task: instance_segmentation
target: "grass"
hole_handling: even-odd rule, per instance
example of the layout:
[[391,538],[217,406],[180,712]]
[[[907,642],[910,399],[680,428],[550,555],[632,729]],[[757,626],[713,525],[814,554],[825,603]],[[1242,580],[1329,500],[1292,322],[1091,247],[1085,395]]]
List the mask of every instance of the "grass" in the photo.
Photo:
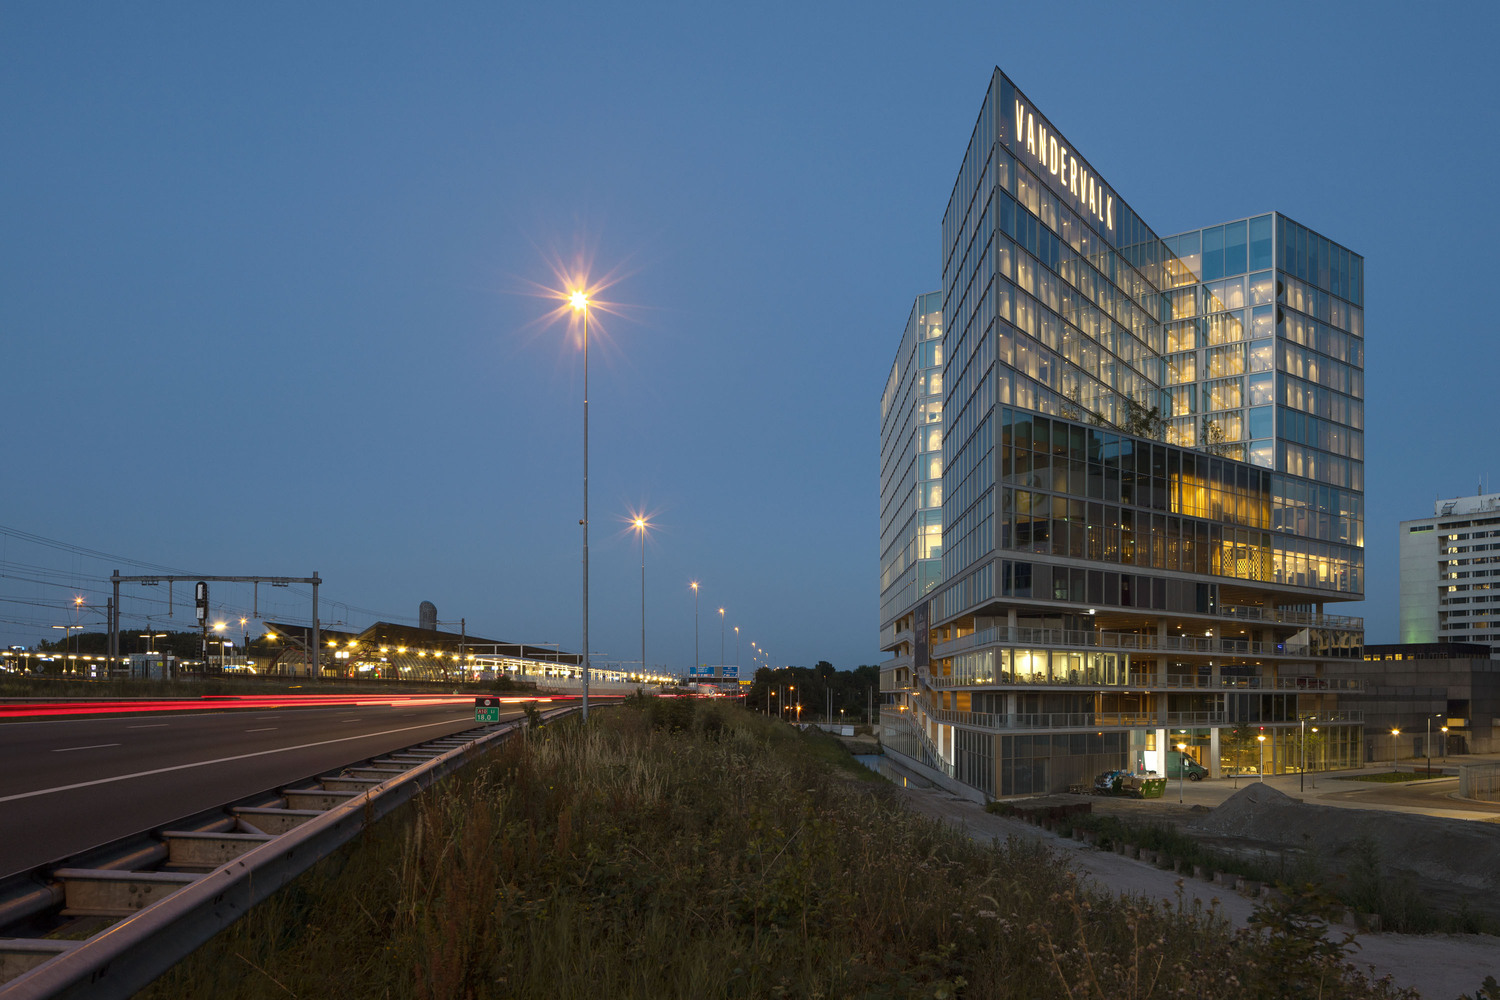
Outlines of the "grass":
[[1386,783],[1400,783],[1427,780],[1445,777],[1440,773],[1394,772],[1366,774],[1339,777],[1335,780],[1356,781]]
[[1369,984],[1342,964],[1342,949],[1307,952],[1299,921],[1321,928],[1317,918],[1268,916],[1268,933],[1232,935],[1214,912],[1089,894],[1050,850],[1031,843],[986,844],[906,810],[889,784],[842,753],[836,742],[725,705],[635,697],[621,708],[530,732],[419,799],[350,847],[321,863],[162,978],[142,997],[605,998],[730,997],[861,998],[1245,998],[1316,994],[1326,998],[1406,997],[1385,983]]

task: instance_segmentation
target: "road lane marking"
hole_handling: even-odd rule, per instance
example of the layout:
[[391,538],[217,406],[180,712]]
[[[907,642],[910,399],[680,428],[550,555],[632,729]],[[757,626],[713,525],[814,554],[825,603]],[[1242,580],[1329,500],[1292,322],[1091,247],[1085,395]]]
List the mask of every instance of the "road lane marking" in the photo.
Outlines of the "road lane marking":
[[215,764],[225,763],[351,741],[441,726],[452,726],[456,720],[449,719],[444,721],[304,744],[161,768],[112,777],[104,778],[0,797],[0,804],[15,801],[138,778],[147,777]]
[[251,729],[245,730],[246,733],[250,733],[270,731],[274,731],[279,727],[265,727],[267,728]]
[[93,745],[80,747],[64,748],[55,749],[51,752],[68,752],[76,750],[82,750],[115,747],[123,745],[119,743],[111,743],[107,744]]
[[161,728],[168,727],[168,724],[151,724],[149,725],[142,725],[128,726],[127,729]]

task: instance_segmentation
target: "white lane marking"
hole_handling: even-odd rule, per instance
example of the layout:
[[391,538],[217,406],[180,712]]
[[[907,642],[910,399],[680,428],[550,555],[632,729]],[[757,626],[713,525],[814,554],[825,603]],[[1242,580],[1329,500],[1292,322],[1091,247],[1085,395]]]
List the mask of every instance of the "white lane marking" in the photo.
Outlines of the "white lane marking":
[[250,733],[270,731],[274,731],[279,727],[265,727],[267,728],[251,729],[245,730],[246,733]]
[[15,801],[137,778],[146,777],[204,766],[241,760],[356,740],[406,732],[439,726],[452,726],[455,720],[450,719],[439,722],[304,744],[155,769],[112,777],[104,778],[0,797],[0,803]]
[[82,750],[115,747],[123,745],[119,743],[111,743],[109,744],[103,744],[78,747],[54,749],[52,752],[68,752],[76,750]]
[[163,728],[169,725],[164,723],[162,724],[138,725],[126,727],[130,729],[159,728]]

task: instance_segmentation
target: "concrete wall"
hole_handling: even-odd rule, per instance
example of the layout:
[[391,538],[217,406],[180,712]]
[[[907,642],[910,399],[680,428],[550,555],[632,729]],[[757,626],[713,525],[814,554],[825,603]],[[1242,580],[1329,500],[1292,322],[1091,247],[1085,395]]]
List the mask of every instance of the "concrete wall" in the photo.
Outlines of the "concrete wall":
[[1401,522],[1399,529],[1400,583],[1399,624],[1399,641],[1403,643],[1430,643],[1438,640],[1438,538],[1441,533],[1437,529],[1413,532],[1411,528],[1437,524],[1437,519]]

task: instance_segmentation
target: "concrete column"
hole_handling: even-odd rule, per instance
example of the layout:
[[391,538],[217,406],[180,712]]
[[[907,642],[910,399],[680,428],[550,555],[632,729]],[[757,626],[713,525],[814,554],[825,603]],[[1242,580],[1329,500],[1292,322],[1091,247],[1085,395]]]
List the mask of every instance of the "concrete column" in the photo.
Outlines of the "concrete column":
[[1018,626],[1018,617],[1016,609],[1012,608],[1007,610],[1007,633],[1006,640],[1010,642],[1014,642],[1016,637],[1016,630]]
[[[1155,659],[1155,666],[1158,683],[1165,683],[1167,672],[1167,657],[1163,649]],[[1167,636],[1167,623],[1165,618],[1157,618],[1156,634],[1159,642],[1164,643]]]
[[[1219,686],[1221,678],[1219,657],[1215,655],[1211,657],[1210,665],[1211,681],[1211,686],[1215,688]],[[1218,625],[1213,625],[1209,631],[1209,636],[1214,642],[1216,647],[1217,641],[1220,637],[1220,629]]]
[[1216,779],[1221,777],[1220,764],[1220,729],[1217,725],[1211,728],[1209,759],[1206,763],[1210,778]]

